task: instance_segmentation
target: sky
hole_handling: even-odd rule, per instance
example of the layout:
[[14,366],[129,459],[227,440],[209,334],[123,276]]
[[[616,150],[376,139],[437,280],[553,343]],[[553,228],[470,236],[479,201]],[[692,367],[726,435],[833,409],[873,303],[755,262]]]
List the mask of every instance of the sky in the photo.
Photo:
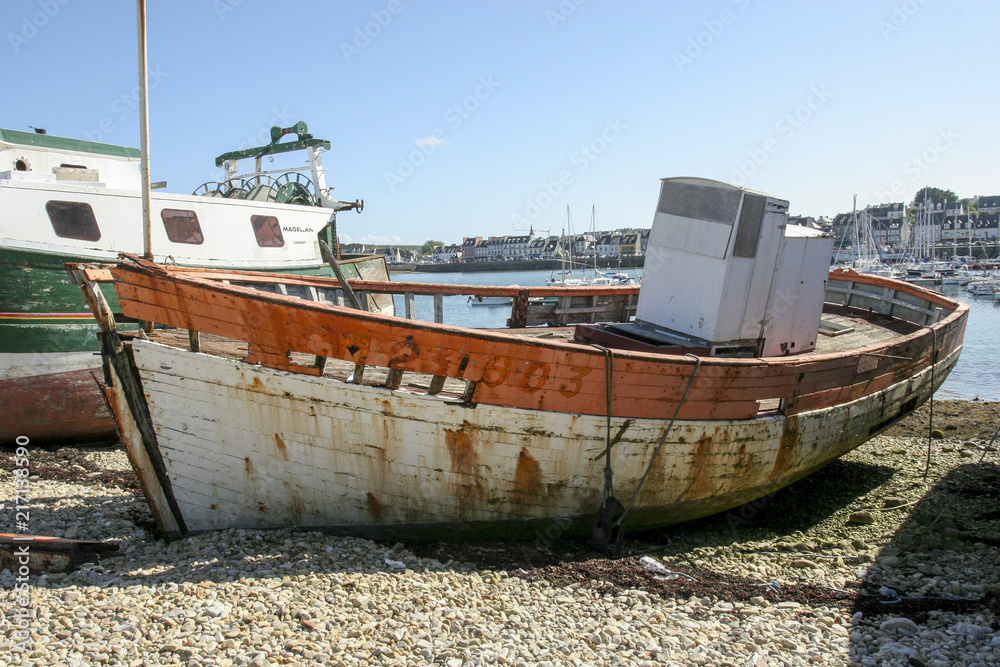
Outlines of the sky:
[[[185,193],[222,176],[213,159],[223,152],[267,143],[269,127],[305,121],[313,135],[332,142],[324,158],[328,182],[341,200],[365,199],[365,210],[337,217],[342,241],[405,244],[527,232],[558,234],[567,224],[568,206],[576,233],[589,228],[593,206],[598,230],[650,226],[661,177],[697,176],[741,185],[789,200],[791,215],[828,216],[850,210],[856,193],[859,205],[911,200],[924,184],[954,190],[960,197],[999,194],[997,110],[1000,106],[1000,3],[983,0],[819,0],[603,1],[595,0],[483,1],[147,0],[151,180],[168,182],[167,191]],[[41,127],[56,135],[138,147],[136,2],[128,0],[3,0],[4,88],[0,128]]]

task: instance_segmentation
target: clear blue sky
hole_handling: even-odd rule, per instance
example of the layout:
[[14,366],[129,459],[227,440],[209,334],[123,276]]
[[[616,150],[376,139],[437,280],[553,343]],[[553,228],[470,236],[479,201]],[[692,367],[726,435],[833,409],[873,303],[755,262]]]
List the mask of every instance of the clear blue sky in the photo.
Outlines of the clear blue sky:
[[[953,189],[960,195],[999,194],[997,124],[1000,101],[1000,4],[988,1],[897,0],[867,1],[720,0],[707,2],[566,0],[485,2],[393,0],[364,1],[148,0],[152,177],[178,193],[218,177],[214,156],[265,140],[269,126],[305,120],[315,136],[331,140],[328,181],[342,200],[365,199],[365,212],[341,214],[340,229],[349,240],[406,243],[514,233],[528,227],[559,233],[570,205],[578,232],[587,227],[592,204],[601,229],[650,225],[660,177],[698,176],[738,183],[788,199],[793,214],[820,216],[850,210],[853,192],[861,204],[907,200],[924,184]],[[135,2],[131,0],[4,0],[3,23],[4,89],[0,127],[43,127],[53,134],[137,146]]]

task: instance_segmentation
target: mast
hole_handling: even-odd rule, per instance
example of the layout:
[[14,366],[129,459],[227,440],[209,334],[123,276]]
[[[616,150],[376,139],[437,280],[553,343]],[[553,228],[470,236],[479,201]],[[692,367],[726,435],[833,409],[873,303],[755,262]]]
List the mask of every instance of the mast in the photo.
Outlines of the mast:
[[[561,283],[565,284],[566,275],[565,262],[566,264],[565,251],[565,247],[560,248],[561,266]],[[565,246],[565,229],[562,229],[560,237],[561,241],[560,242],[562,246]],[[567,211],[569,214],[569,208],[567,205]]]
[[[591,234],[596,237],[596,205],[592,205]],[[593,255],[594,265],[594,277],[596,278],[598,275],[598,262],[596,246],[596,240],[595,243]]]
[[852,216],[854,225],[854,240],[853,245],[854,251],[853,253],[855,258],[854,263],[855,269],[859,266],[861,257],[860,238],[857,211],[857,196],[855,192],[853,197],[852,212]]
[[150,187],[149,139],[148,130],[148,87],[145,0],[137,0],[138,43],[139,89],[140,153],[141,187],[143,226],[143,252],[146,259],[153,259],[151,240]]

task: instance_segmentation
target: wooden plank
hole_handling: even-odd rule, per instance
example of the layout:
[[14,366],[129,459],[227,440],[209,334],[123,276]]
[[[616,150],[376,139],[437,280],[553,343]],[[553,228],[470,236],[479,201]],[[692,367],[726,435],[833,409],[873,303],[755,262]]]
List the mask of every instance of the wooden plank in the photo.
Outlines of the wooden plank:
[[109,367],[113,380],[111,386],[101,386],[117,424],[119,437],[151,508],[156,525],[162,534],[169,537],[178,537],[186,532],[181,517],[176,507],[172,505],[172,490],[163,485],[154,463],[143,441],[143,435],[135,420],[132,410],[129,406],[122,383],[113,365]]
[[521,328],[526,326],[529,298],[529,292],[525,291],[519,291],[512,297],[512,303],[511,316],[508,322],[508,327],[513,328]]
[[442,294],[434,294],[433,298],[434,318],[434,322],[439,324],[443,323],[443,298]]
[[396,369],[391,369],[387,375],[385,386],[390,389],[399,389],[403,377],[404,371]]
[[428,394],[434,395],[439,394],[444,387],[446,379],[444,376],[436,375],[432,379],[430,384],[428,388]]

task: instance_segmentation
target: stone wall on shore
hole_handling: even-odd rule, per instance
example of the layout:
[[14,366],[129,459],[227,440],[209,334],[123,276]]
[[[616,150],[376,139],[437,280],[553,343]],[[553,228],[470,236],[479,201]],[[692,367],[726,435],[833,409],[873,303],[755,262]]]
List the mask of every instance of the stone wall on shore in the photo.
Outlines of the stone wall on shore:
[[[538,259],[540,260],[516,260],[506,261],[417,264],[410,263],[404,264],[389,265],[389,273],[410,272],[444,273],[461,272],[486,272],[509,271],[548,270],[558,270],[562,267],[560,260]],[[598,268],[603,269],[634,268],[643,267],[645,256],[630,256],[619,258],[606,257],[597,259]],[[577,260],[574,265],[577,270],[583,267],[581,261]],[[593,268],[593,259],[586,264],[587,268]]]

